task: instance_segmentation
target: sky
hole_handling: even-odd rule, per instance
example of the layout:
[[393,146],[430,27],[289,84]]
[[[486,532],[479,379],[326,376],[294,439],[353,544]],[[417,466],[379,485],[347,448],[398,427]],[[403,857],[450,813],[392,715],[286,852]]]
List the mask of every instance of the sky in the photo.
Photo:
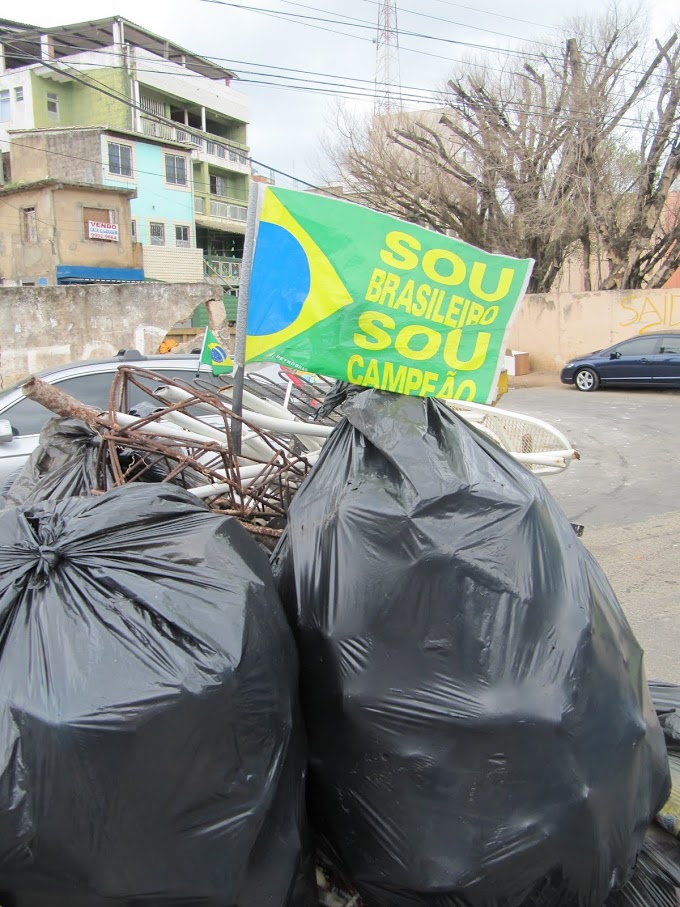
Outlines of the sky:
[[[345,105],[355,112],[370,114],[374,99],[356,95],[372,92],[376,69],[376,31],[380,0],[172,0],[59,0],[27,0],[12,10],[11,16],[39,26],[74,23],[114,15],[122,16],[205,57],[214,58],[241,76],[234,85],[251,99],[250,147],[253,158],[263,164],[255,169],[266,174],[273,167],[289,176],[275,175],[279,184],[295,186],[295,179],[318,184],[324,178],[322,137],[332,140],[337,105]],[[396,0],[400,44],[399,59],[401,82],[411,108],[417,107],[412,98],[430,96],[444,83],[456,62],[475,52],[471,44],[513,49],[528,41],[555,49],[560,21],[567,4],[537,3],[533,0],[466,0],[465,4],[444,0]],[[668,32],[673,16],[679,22],[677,0],[642,0],[658,36]],[[604,11],[608,0],[569,0],[569,15]],[[286,75],[287,86],[296,77],[294,87],[281,87],[282,79],[274,76]]]

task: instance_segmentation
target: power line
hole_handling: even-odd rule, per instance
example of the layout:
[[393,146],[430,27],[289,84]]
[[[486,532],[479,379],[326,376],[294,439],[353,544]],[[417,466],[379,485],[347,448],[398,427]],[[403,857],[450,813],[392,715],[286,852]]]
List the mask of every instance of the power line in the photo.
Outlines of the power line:
[[[245,83],[295,91],[351,98],[364,98],[369,100],[376,97],[375,92],[356,86],[343,87],[333,83],[327,83],[325,88],[322,82],[308,86],[295,84],[288,85],[272,82],[265,79],[245,79]],[[601,125],[601,120],[564,111],[557,112],[550,106],[533,103],[508,102],[501,107],[504,113],[532,112],[535,116],[548,116],[562,123],[571,123],[583,125]],[[160,123],[182,130],[192,130],[182,123],[152,113],[135,105],[125,96],[115,92],[115,99],[141,112],[143,116],[156,119]],[[449,108],[443,92],[432,92],[429,97],[423,94],[413,94],[403,91],[404,99],[417,104],[430,104],[438,102],[444,112],[448,109],[455,113],[453,109]],[[621,125],[631,129],[644,130],[644,126],[634,117],[623,117],[620,121]],[[111,89],[91,75],[81,73],[87,77],[87,82],[78,79],[94,90],[98,90],[94,82],[110,93]],[[104,69],[106,64],[93,64],[89,62],[68,63],[68,67],[101,65]],[[215,135],[215,141],[229,147],[229,140]],[[144,70],[160,74],[167,70]],[[307,81],[296,77],[296,81]],[[414,91],[427,91],[418,88]],[[244,154],[239,148],[238,153]]]
[[[253,84],[294,89],[298,87],[302,90],[315,91],[323,94],[334,93],[348,98],[361,97],[371,98],[375,96],[375,92],[368,89],[368,85],[374,85],[373,80],[353,79],[352,81],[366,83],[366,85],[356,85],[351,82],[342,83],[329,81],[329,79],[339,79],[343,77],[332,74],[319,74],[326,75],[326,79],[311,79],[289,75],[280,75],[276,73],[259,72],[256,70],[245,74],[265,76],[262,80],[246,78],[238,80],[246,84]],[[410,93],[408,98],[415,103],[432,103],[440,98],[441,93],[433,89],[415,86],[405,87]],[[64,65],[71,67],[81,66],[90,68],[109,69],[108,63],[85,62],[75,61]],[[136,72],[167,75],[170,70],[135,66]],[[299,86],[293,84],[287,85],[269,81],[266,79],[288,79],[292,82],[307,83]],[[204,78],[199,74],[186,74],[186,77]],[[219,137],[222,142],[231,147],[229,139]],[[35,60],[35,58],[24,54],[24,59]],[[173,121],[181,129],[184,124]],[[340,90],[333,93],[333,88]],[[307,72],[300,69],[301,74]]]
[[[425,18],[453,25],[460,28],[465,28],[515,40],[526,40],[521,36],[510,34],[485,27],[437,16],[408,8],[400,5],[399,10],[400,14],[405,13],[414,15],[421,18]],[[295,6],[319,12],[328,12],[325,9],[298,2],[295,0],[282,0],[280,1]],[[335,15],[347,19],[363,23],[367,21],[357,17],[349,16],[335,12]],[[375,6],[381,6],[380,0],[363,0],[363,2],[369,3]]]
[[[82,79],[76,74],[70,73],[71,78],[87,87],[92,88],[124,104],[134,111],[143,112],[144,116],[154,119],[161,124],[175,127],[179,125],[170,119],[148,111],[143,111],[125,96],[116,92],[92,77],[88,80]],[[277,174],[318,191],[325,192],[323,188],[259,161],[249,156],[244,155],[249,162]],[[54,71],[63,74],[63,70],[49,62],[35,56],[34,60]],[[18,49],[5,41],[5,46],[9,46],[13,51]],[[90,84],[95,81],[99,87]]]
[[[291,18],[295,20],[337,24],[347,27],[374,30],[373,24],[365,20],[357,22],[342,22],[337,19],[313,16],[259,7],[253,7],[227,0],[200,0],[203,2],[221,6],[274,16],[285,19]],[[491,51],[497,53],[517,55],[518,51],[507,48],[503,48],[423,33],[400,29],[400,34],[409,37],[415,37],[420,39],[441,42],[448,44],[467,47],[478,50]],[[527,51],[522,55],[542,59],[542,55]]]
[[[461,46],[476,49],[485,49],[491,52],[497,52],[519,57],[534,56],[542,60],[563,63],[563,57],[551,57],[545,54],[532,54],[521,49],[505,48],[499,48],[491,45],[480,45],[460,40],[456,42]],[[472,60],[461,60],[424,51],[415,48],[405,47],[402,43],[401,50],[437,59],[445,60],[450,63],[461,63],[468,66],[486,69],[488,64],[476,62]],[[289,14],[284,11],[268,11],[260,7],[247,7],[234,3],[228,3],[223,0],[203,0],[203,2],[211,2],[219,5],[232,6],[260,13],[272,18],[277,18],[287,22],[287,16],[298,14]],[[357,40],[374,43],[374,39],[355,34],[348,34],[337,30],[313,25],[306,21],[299,21],[298,24]],[[102,49],[94,49],[80,48],[65,39],[55,37],[55,44],[65,47],[74,48],[79,51],[87,51],[91,53],[103,53],[111,55],[125,56],[119,53]],[[208,61],[214,61],[218,64],[224,62],[232,64],[267,66],[267,64],[254,64],[248,61],[237,61],[230,58],[223,58],[215,56],[205,56]],[[375,26],[367,20],[363,20],[356,17],[345,17],[353,19],[365,29],[372,30]],[[620,71],[625,75],[644,75],[643,71],[631,69]],[[560,49],[557,45],[541,42],[537,42],[554,50]],[[314,10],[318,8],[299,3],[293,4]],[[198,73],[192,73],[195,77],[205,78]],[[423,35],[435,40],[437,36]],[[283,0],[292,4],[295,0]],[[366,0],[375,4],[378,0]],[[441,20],[457,24],[453,20]],[[313,17],[301,17],[304,19]]]
[[470,6],[454,2],[451,0],[435,0],[435,1],[447,6],[455,7],[482,14],[530,25],[541,28],[548,28],[556,30],[560,30],[559,26],[544,25],[530,20],[482,9],[478,7]]
[[[262,79],[242,79],[244,83],[298,91],[342,97],[371,99],[376,97],[375,92],[355,85],[339,85],[335,83],[291,77],[297,82],[308,82],[310,85],[287,85]],[[544,105],[513,102],[503,105],[503,112],[523,112],[528,109],[536,114],[557,117],[564,123],[568,122],[600,125],[600,121],[591,119],[582,115],[568,114],[564,112],[556,113],[553,108]],[[441,107],[446,108],[445,92],[437,92],[433,90],[427,95],[428,89],[417,87],[406,88],[403,94],[404,99],[412,103],[421,104],[440,102]],[[160,122],[171,125],[179,129],[186,128],[182,123],[154,114],[142,109],[142,114],[148,117],[153,116]],[[66,64],[62,62],[61,66],[73,67],[78,66],[109,68],[106,64],[76,61]],[[620,122],[629,128],[644,129],[638,120],[632,117],[623,117]],[[111,92],[109,87],[86,73],[80,73],[87,76],[89,88],[98,89],[89,82],[94,82]],[[167,74],[167,69],[143,69],[139,72]],[[128,104],[138,110],[124,95],[116,93],[116,99]],[[24,53],[22,58],[45,64],[43,60]],[[216,136],[217,140],[229,147],[229,140]],[[285,78],[276,74],[264,73],[269,78]],[[340,78],[329,73],[328,78]],[[252,76],[257,73],[247,73]]]
[[[309,26],[311,22],[323,22],[374,31],[374,23],[351,16],[352,21],[342,22],[336,19],[312,16],[267,8],[250,6],[230,0],[201,0],[201,2],[272,16],[286,21],[291,18],[300,24]],[[498,54],[545,60],[562,64],[563,57],[551,57],[543,53],[535,53],[531,51],[483,44],[429,34],[424,32],[416,32],[400,29],[399,34],[424,40],[437,41],[477,50]],[[554,50],[559,50],[558,45],[533,41],[532,44],[542,44]],[[335,32],[346,37],[359,38],[363,40],[373,40],[361,36],[349,35],[343,32]],[[643,75],[643,71],[628,70],[626,74]],[[295,5],[314,10],[315,8],[297,2]],[[450,20],[444,20],[459,27],[463,24]],[[421,53],[411,48],[404,48],[412,52]],[[323,29],[334,32],[333,29]]]

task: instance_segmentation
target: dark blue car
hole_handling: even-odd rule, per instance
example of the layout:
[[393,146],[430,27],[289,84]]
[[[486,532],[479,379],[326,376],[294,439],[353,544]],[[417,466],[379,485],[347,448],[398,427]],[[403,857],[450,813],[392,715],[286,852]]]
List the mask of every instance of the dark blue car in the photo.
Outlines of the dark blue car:
[[646,333],[585,356],[570,360],[561,371],[561,381],[566,384],[574,384],[578,390],[589,392],[605,386],[669,388],[680,387],[680,330]]

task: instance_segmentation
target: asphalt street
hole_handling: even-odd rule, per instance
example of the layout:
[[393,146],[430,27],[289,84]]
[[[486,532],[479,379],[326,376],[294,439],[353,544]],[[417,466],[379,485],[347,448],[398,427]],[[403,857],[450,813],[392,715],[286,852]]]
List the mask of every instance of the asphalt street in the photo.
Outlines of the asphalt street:
[[512,388],[498,406],[544,419],[561,430],[583,457],[562,473],[544,478],[545,483],[570,520],[585,525],[583,540],[603,567],[645,652],[648,677],[680,683],[680,442],[680,391],[602,390],[592,393],[582,393],[553,381],[544,386]]

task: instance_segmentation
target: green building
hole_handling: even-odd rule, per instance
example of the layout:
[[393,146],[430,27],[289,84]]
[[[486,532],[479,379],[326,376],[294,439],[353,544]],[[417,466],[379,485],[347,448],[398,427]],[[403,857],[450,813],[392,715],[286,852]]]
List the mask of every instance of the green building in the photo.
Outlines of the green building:
[[[62,155],[82,164],[86,154],[79,146],[81,128],[96,126],[180,148],[185,154],[164,154],[157,180],[135,179],[140,209],[152,210],[162,193],[173,193],[191,186],[193,218],[189,231],[168,231],[168,240],[203,249],[205,278],[212,284],[219,285],[230,298],[238,287],[251,171],[247,135],[250,105],[246,96],[233,87],[234,73],[119,16],[46,29],[0,19],[0,147],[4,160],[4,182],[11,181],[8,153],[13,133],[57,128],[64,137]],[[122,142],[119,158],[106,164],[123,177],[133,178],[138,156],[128,158]],[[171,172],[173,159],[182,172]],[[144,196],[147,183],[155,195]],[[69,127],[82,127],[68,136]]]

